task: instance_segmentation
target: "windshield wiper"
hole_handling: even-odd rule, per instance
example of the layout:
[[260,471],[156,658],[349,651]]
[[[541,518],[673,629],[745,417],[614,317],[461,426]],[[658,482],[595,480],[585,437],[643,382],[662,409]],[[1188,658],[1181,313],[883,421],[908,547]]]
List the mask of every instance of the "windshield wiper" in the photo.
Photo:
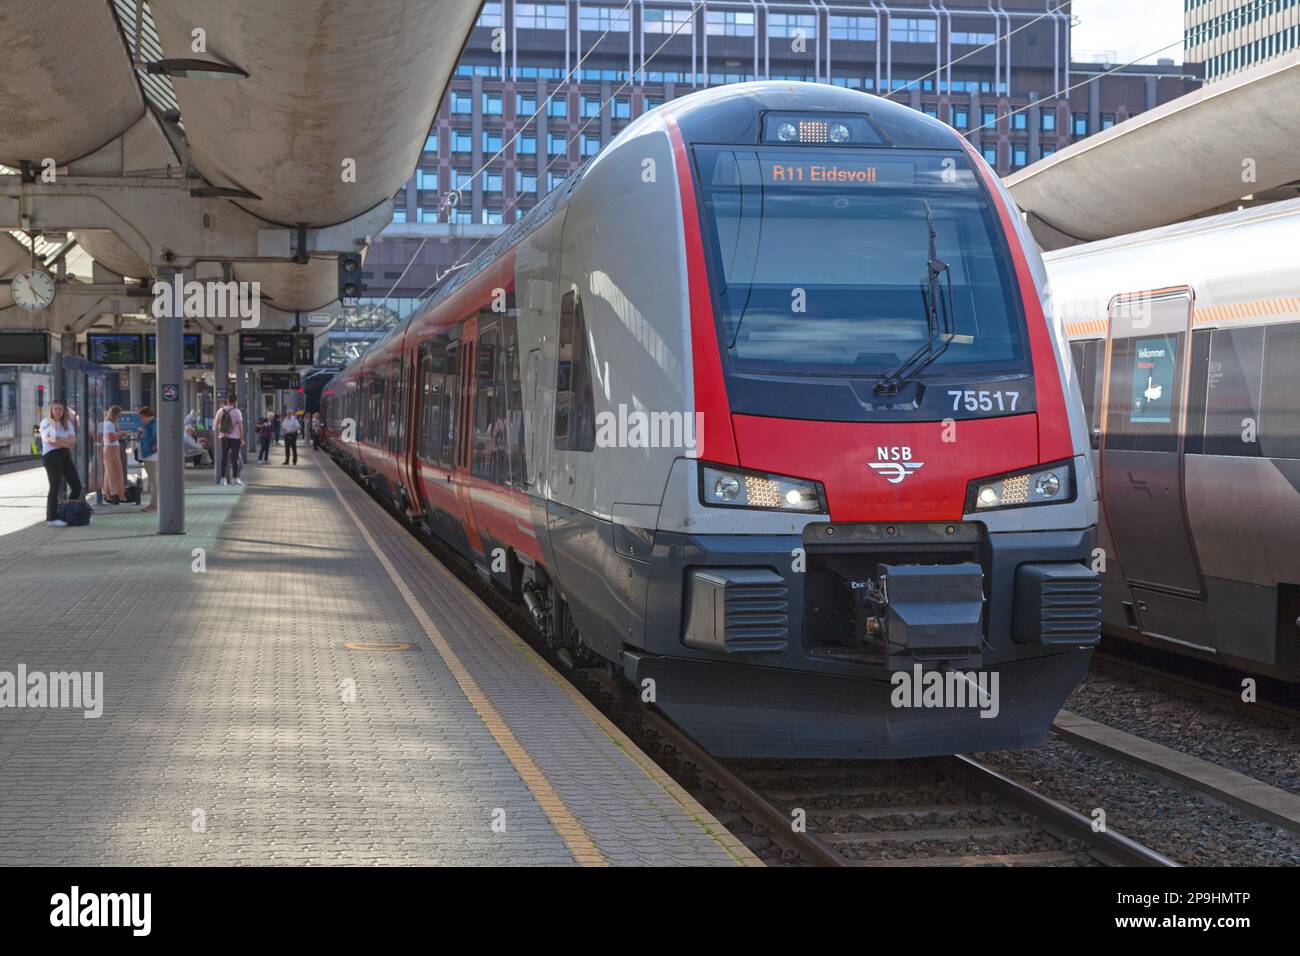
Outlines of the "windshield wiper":
[[[932,211],[928,201],[924,201],[928,232],[928,248],[927,279],[922,288],[921,294],[926,315],[928,335],[927,340],[914,352],[893,368],[878,377],[874,391],[882,395],[895,395],[905,383],[916,376],[944,353],[955,337],[952,333],[952,278],[950,266],[937,257],[937,232]],[[946,276],[947,298],[942,301],[942,331],[940,327],[940,276]]]

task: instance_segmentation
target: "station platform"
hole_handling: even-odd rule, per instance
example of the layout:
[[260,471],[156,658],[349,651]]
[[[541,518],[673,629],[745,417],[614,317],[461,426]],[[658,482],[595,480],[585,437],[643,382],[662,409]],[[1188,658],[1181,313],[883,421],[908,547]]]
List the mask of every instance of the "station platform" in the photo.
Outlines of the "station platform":
[[[245,467],[246,486],[215,487],[210,471],[187,471],[186,535],[158,536],[157,517],[132,506],[97,506],[89,527],[52,529],[44,524],[44,473],[32,468],[0,477],[0,865],[448,864],[485,865],[759,865],[759,861],[321,453],[304,450],[297,467],[280,465],[274,448],[271,464]],[[48,678],[43,706],[17,706],[16,687],[31,694]],[[82,694],[67,676],[82,674]]]

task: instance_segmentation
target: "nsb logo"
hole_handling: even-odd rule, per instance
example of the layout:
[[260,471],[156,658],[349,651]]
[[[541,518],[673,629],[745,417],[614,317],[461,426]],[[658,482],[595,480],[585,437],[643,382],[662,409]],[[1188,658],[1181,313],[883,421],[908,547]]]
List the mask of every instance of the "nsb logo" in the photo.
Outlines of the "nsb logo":
[[877,461],[869,462],[869,466],[878,472],[892,484],[899,484],[916,471],[923,467],[923,462],[913,460],[912,449],[908,446],[877,446]]

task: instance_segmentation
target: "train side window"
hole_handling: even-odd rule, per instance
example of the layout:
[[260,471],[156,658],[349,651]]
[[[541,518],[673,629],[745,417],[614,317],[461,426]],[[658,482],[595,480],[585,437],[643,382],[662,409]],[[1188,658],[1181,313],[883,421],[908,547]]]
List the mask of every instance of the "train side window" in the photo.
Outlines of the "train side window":
[[1082,396],[1085,412],[1085,418],[1090,436],[1091,448],[1097,449],[1099,441],[1099,432],[1097,415],[1100,390],[1099,362],[1103,352],[1104,340],[1095,339],[1071,343],[1071,353]]
[[446,347],[446,363],[445,386],[441,401],[439,444],[439,461],[449,469],[454,466],[455,431],[455,405],[459,392],[460,366],[460,342],[453,342]]
[[497,434],[504,435],[503,411],[498,410],[502,403],[504,383],[497,375],[500,349],[500,333],[496,326],[480,333],[477,344],[476,384],[471,453],[471,471],[474,476],[497,482],[501,481],[496,443]]
[[586,329],[582,305],[575,292],[569,291],[561,299],[561,307],[557,363],[554,440],[556,449],[583,452],[593,451],[595,446],[594,395],[590,366],[589,347],[590,341]]
[[1211,330],[1203,329],[1193,333],[1190,361],[1190,376],[1184,446],[1185,454],[1202,454],[1204,450],[1207,396],[1209,376],[1209,359]]
[[1300,323],[1291,323],[1284,325],[1268,326],[1265,337],[1266,341],[1260,439],[1261,454],[1266,457],[1300,459],[1300,372]]
[[402,450],[403,426],[405,407],[405,381],[406,373],[404,364],[400,360],[389,363],[388,373],[390,400],[387,417],[387,447],[390,452],[396,454]]
[[433,341],[422,346],[420,352],[420,368],[421,393],[419,401],[420,429],[417,454],[423,461],[432,462],[437,460],[441,418],[441,405],[444,388],[444,371],[443,367],[444,347],[441,342]]
[[1205,423],[1204,454],[1256,458],[1260,453],[1259,441],[1260,403],[1262,385],[1264,330],[1261,326],[1241,329],[1215,329],[1211,336]]
[[524,409],[521,370],[522,359],[518,345],[517,324],[513,318],[507,318],[504,331],[505,392],[506,440],[508,451],[509,485],[523,488],[526,472],[526,457],[524,443]]

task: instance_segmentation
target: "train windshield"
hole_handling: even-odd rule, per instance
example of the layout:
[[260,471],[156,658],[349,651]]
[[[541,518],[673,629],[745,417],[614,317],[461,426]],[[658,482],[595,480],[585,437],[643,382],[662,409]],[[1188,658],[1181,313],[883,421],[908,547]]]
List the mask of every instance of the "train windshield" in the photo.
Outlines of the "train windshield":
[[[950,344],[921,375],[930,379],[1025,373],[1024,313],[1014,292],[999,224],[972,169],[955,154],[845,149],[696,147],[696,158],[703,195],[712,279],[723,349],[733,370],[751,372],[876,375],[892,369],[925,344],[932,334],[927,297],[930,240],[927,207],[937,232],[937,258],[949,266],[951,279]],[[940,308],[947,304],[947,276],[943,276]]]

